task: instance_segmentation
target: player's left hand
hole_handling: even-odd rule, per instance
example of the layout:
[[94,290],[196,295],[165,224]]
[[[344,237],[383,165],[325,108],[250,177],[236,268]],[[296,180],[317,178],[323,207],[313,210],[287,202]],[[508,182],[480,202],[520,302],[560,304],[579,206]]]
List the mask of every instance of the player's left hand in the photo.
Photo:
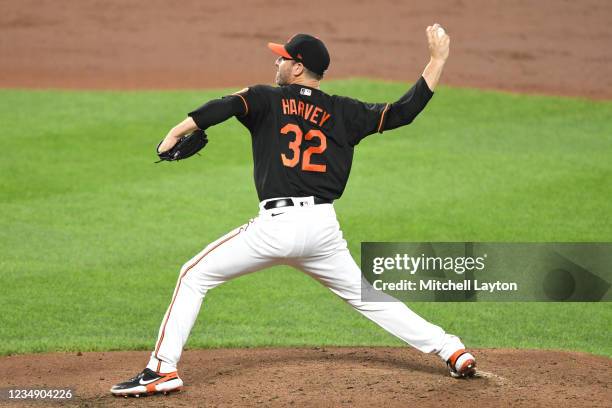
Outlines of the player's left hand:
[[173,147],[167,151],[159,152],[159,148],[163,141],[159,144],[156,151],[160,160],[157,162],[166,161],[176,161],[185,159],[197,153],[207,145],[208,141],[207,136],[204,131],[198,129],[187,135],[181,137]]

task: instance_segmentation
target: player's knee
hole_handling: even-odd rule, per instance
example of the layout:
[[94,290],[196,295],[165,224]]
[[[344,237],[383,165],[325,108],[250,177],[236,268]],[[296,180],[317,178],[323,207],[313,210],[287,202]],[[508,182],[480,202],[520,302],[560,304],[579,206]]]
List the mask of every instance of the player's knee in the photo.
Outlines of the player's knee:
[[361,312],[374,312],[384,310],[385,308],[384,302],[367,302],[363,301],[359,298],[360,299],[352,299],[347,301],[352,307]]
[[217,269],[211,263],[206,260],[202,260],[196,264],[186,264],[181,269],[181,280],[183,284],[199,291],[203,293],[218,286],[226,281],[224,277],[218,273]]
[[196,257],[191,259],[181,266],[180,271],[180,275],[182,276],[188,272],[189,272],[194,269],[201,269],[205,262],[203,258],[204,257]]
[[189,270],[193,268],[193,263],[192,261],[188,261],[182,265],[179,272],[179,276],[181,277],[185,275]]
[[364,302],[359,299],[346,299],[347,304],[348,303],[354,308],[358,310],[361,310],[364,306]]
[[181,267],[180,272],[180,276],[182,280],[189,279],[193,279],[197,275],[203,275],[205,271],[206,267],[206,263],[204,260],[196,261],[190,261],[186,263]]
[[181,286],[185,288],[195,294],[200,296],[204,296],[209,288],[204,285],[202,281],[195,276],[195,274],[188,273],[183,275],[181,279]]
[[194,268],[200,268],[204,263],[205,259],[205,255],[209,253],[212,248],[214,247],[214,243],[209,243],[201,252],[191,259],[184,263],[180,269],[180,274],[181,276],[188,271]]

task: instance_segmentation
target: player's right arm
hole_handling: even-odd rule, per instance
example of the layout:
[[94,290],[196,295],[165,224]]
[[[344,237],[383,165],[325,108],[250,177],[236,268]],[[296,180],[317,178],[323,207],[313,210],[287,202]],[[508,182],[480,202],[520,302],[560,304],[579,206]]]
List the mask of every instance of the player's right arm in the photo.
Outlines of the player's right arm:
[[378,131],[394,129],[411,123],[416,117],[425,107],[433,95],[433,92],[438,84],[443,69],[446,61],[449,55],[450,38],[445,32],[443,36],[438,36],[439,23],[432,26],[428,26],[426,32],[430,54],[430,60],[419,79],[410,90],[397,101],[391,104],[386,113],[382,115],[381,124]]
[[426,28],[426,32],[430,53],[430,60],[419,79],[403,96],[393,103],[381,104],[370,104],[344,97],[345,105],[345,116],[349,133],[349,142],[355,146],[363,138],[374,133],[393,129],[410,124],[416,118],[429,102],[438,83],[444,66],[449,54],[450,39],[448,35],[438,36],[437,31],[440,26],[435,24]]
[[430,54],[430,61],[426,67],[422,75],[430,90],[433,92],[438,83],[447,58],[448,60],[449,53],[450,37],[446,33],[442,36],[438,36],[437,31],[440,26],[437,23],[432,26],[428,26],[426,32]]

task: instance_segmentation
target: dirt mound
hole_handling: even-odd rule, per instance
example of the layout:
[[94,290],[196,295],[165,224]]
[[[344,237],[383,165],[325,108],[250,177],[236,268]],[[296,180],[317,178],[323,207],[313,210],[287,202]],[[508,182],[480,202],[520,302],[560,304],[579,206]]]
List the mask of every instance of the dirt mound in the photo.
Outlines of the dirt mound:
[[452,38],[451,56],[443,77],[444,84],[525,92],[588,96],[594,98],[612,98],[612,2],[599,0],[566,1],[550,0],[531,1],[447,0],[428,2],[313,0],[296,10],[296,3],[262,0],[237,3],[223,0],[183,0],[179,5],[164,0],[51,1],[28,0],[4,0],[0,20],[0,87],[155,89],[231,86],[237,87],[273,81],[273,55],[264,47],[268,41],[282,42],[298,31],[313,33],[326,41],[333,56],[329,77],[365,76],[414,82],[428,60],[424,28],[435,21],[444,25]]
[[[114,383],[132,376],[141,369],[148,356],[147,352],[122,352],[21,355],[0,358],[0,371],[5,373],[6,387],[27,388],[74,388],[75,398],[71,401],[52,405],[83,406],[299,406],[312,407],[325,406],[370,407],[374,406],[405,407],[410,406],[429,407],[452,406],[598,407],[605,406],[612,400],[609,378],[612,374],[612,359],[582,353],[527,350],[476,350],[480,376],[470,380],[458,380],[448,377],[445,366],[433,355],[424,355],[409,348],[330,348],[288,349],[226,349],[185,351],[180,372],[185,384],[183,392],[168,396],[159,395],[143,398],[116,398],[107,392]],[[40,402],[29,402],[33,406],[40,406]],[[0,404],[8,403],[4,398]]]

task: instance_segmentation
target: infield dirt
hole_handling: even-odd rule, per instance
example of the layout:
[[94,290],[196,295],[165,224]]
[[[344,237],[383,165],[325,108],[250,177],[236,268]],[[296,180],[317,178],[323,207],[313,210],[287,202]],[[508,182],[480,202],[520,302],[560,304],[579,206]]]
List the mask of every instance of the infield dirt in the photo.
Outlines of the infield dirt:
[[[5,377],[9,387],[73,388],[76,396],[72,401],[53,405],[92,407],[101,406],[133,407],[138,406],[193,406],[356,407],[441,407],[452,406],[529,407],[606,407],[612,399],[610,387],[611,359],[582,353],[526,350],[476,350],[481,376],[467,380],[457,380],[448,376],[444,364],[435,356],[422,354],[409,348],[287,348],[283,349],[246,349],[190,350],[185,352],[180,373],[185,383],[184,391],[169,396],[157,395],[140,398],[113,397],[108,391],[114,383],[132,376],[141,370],[148,352],[124,352],[53,354],[10,356],[0,359],[0,371],[12,374]],[[31,406],[41,406],[35,402]]]
[[0,87],[34,88],[155,89],[230,87],[242,88],[257,83],[271,83],[274,77],[273,57],[266,47],[267,42],[283,42],[297,32],[313,33],[326,41],[332,56],[329,78],[360,76],[414,82],[429,58],[423,29],[436,21],[444,26],[451,37],[451,55],[442,78],[443,84],[524,92],[582,96],[601,99],[612,97],[612,2],[605,0],[562,1],[558,0],[519,1],[487,0],[399,1],[315,0],[304,3],[285,1],[257,0],[240,2],[185,0],[177,3],[160,0],[53,1],[29,0],[4,0],[0,17]]

